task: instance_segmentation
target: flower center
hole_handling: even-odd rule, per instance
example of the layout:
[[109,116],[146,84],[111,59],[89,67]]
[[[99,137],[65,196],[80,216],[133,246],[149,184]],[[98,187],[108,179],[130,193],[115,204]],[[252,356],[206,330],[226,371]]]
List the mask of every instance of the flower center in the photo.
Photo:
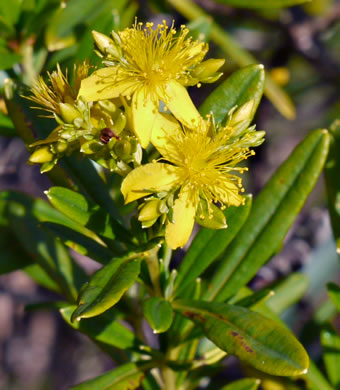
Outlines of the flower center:
[[124,60],[120,62],[120,73],[135,77],[138,80],[152,87],[173,79],[179,80],[180,82],[185,83],[189,80],[191,70],[202,61],[207,51],[207,46],[205,43],[194,41],[186,37],[189,31],[185,26],[181,26],[181,29],[177,36],[176,30],[173,26],[169,27],[164,20],[163,23],[158,25],[154,30],[153,23],[146,23],[145,28],[142,23],[136,23],[132,28],[128,28],[119,33],[121,39],[123,52]]

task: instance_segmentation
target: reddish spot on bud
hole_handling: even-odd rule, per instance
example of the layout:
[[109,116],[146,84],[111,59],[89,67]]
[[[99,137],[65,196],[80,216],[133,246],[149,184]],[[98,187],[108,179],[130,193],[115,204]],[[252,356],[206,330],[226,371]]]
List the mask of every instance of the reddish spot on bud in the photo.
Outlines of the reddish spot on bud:
[[115,134],[110,128],[105,128],[101,130],[100,140],[105,144],[107,144],[113,136],[115,139],[120,140],[120,137]]

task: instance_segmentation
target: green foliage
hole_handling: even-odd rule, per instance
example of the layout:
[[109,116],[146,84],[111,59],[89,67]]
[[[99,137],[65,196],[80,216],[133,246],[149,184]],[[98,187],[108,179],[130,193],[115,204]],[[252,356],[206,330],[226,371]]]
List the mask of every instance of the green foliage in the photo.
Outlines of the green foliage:
[[278,324],[261,315],[241,307],[218,303],[209,303],[201,301],[174,301],[174,307],[184,315],[196,322],[203,330],[206,336],[220,348],[225,351],[238,357],[247,364],[251,365],[260,370],[274,375],[287,376],[302,374],[307,371],[309,364],[309,359],[307,353],[290,332]]
[[[147,1],[128,40],[118,33],[134,22],[140,2],[129,0],[37,0],[25,1],[13,0],[0,3],[0,136],[22,139],[31,155],[30,164],[38,162],[52,183],[44,193],[49,201],[14,191],[0,191],[0,276],[20,269],[45,289],[53,291],[56,302],[29,305],[28,310],[55,310],[74,331],[83,333],[113,359],[116,368],[85,382],[72,385],[74,390],[128,390],[142,388],[146,390],[189,390],[203,387],[202,377],[207,380],[206,389],[239,390],[273,389],[328,390],[340,388],[340,338],[333,321],[340,308],[340,287],[334,283],[327,283],[329,300],[324,302],[309,321],[297,319],[295,306],[309,291],[305,268],[265,285],[255,275],[280,251],[286,236],[324,170],[329,212],[338,253],[340,246],[339,120],[337,107],[329,113],[323,127],[334,121],[329,130],[323,128],[306,133],[306,125],[301,124],[300,142],[260,190],[247,159],[263,141],[264,132],[250,125],[254,119],[272,126],[266,129],[268,143],[259,154],[268,152],[275,137],[277,117],[261,101],[263,94],[286,119],[295,118],[295,105],[306,97],[299,95],[309,82],[313,88],[324,77],[302,64],[303,81],[283,82],[277,75],[291,66],[281,49],[294,41],[294,56],[288,58],[291,63],[310,60],[310,54],[296,38],[292,27],[282,22],[282,14],[295,19],[295,12],[316,12],[304,5],[308,0],[218,0],[197,4],[190,0]],[[151,11],[164,13],[170,35],[163,43],[160,57],[157,44],[164,34],[161,28],[154,36],[150,25],[137,25]],[[96,99],[79,96],[85,82],[72,66],[85,60],[90,61]],[[225,368],[230,355],[237,356],[245,378],[222,382],[217,374]],[[133,46],[135,53],[152,35],[151,44],[134,63],[126,52],[128,44],[141,35],[144,40]],[[198,112],[185,88],[218,81],[223,80],[207,94],[189,88],[201,104]],[[30,89],[47,69],[54,76],[49,80],[40,79],[40,100],[29,101]],[[189,22],[186,26],[173,32],[170,21],[176,11]],[[322,350],[315,361],[309,359],[306,349],[319,338]],[[332,34],[308,37],[314,53]],[[78,257],[89,256],[100,268],[91,275]],[[141,169],[152,166],[163,170],[156,181],[151,174],[139,177]],[[254,36],[254,49],[250,51],[243,47],[242,31]],[[188,137],[198,131],[182,154],[178,159],[179,141]],[[203,58],[209,41],[222,59]],[[127,197],[121,187],[130,173],[136,173]],[[274,43],[257,46],[259,34],[272,34]],[[245,189],[253,187],[255,194],[244,194],[240,177],[247,169]],[[300,322],[305,323],[299,335],[295,336],[289,327]],[[149,132],[150,144],[144,145],[138,127]],[[193,238],[189,240],[188,230],[193,231],[194,221],[201,225]],[[48,112],[47,116],[33,110],[31,105],[40,105]],[[277,30],[284,35],[282,46],[275,41]],[[277,74],[260,63],[280,66]],[[170,235],[179,237],[177,246],[171,244]],[[197,164],[189,165],[201,153],[203,157]],[[99,32],[94,45],[91,30]],[[112,73],[120,65],[125,71]],[[140,85],[149,76],[152,82]],[[204,146],[196,140],[208,140]],[[179,245],[185,249],[174,252]]]
[[144,302],[143,306],[143,310],[145,317],[149,323],[155,333],[161,333],[167,331],[171,325],[172,321],[173,311],[170,302],[158,297],[152,297]]

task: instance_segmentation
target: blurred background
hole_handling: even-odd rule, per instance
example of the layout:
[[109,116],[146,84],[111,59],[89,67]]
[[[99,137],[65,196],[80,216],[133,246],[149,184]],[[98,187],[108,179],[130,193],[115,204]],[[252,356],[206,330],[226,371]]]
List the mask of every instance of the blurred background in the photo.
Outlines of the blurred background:
[[[223,80],[234,71],[250,63],[263,63],[267,72],[266,92],[255,119],[258,130],[266,130],[266,142],[258,149],[245,183],[246,191],[255,194],[260,190],[274,171],[287,157],[297,143],[310,131],[317,128],[327,128],[340,114],[340,2],[333,0],[316,0],[288,8],[241,8],[242,1],[185,0],[85,0],[0,0],[0,190],[15,189],[37,196],[44,197],[43,191],[50,187],[48,179],[39,173],[39,166],[27,166],[28,153],[7,113],[3,98],[5,80],[9,77],[30,87],[38,75],[54,70],[58,62],[63,70],[88,57],[93,64],[98,64],[98,59],[93,52],[92,29],[108,34],[113,30],[120,30],[132,24],[137,14],[139,21],[159,22],[163,19],[178,26],[185,23],[190,27],[194,38],[208,41],[210,45],[209,57],[226,58]],[[35,310],[29,304],[58,299],[56,295],[39,286],[22,271],[8,272],[8,236],[0,235],[0,263],[7,264],[0,267],[0,390],[41,390],[45,389],[62,390],[81,381],[96,376],[112,367],[112,361],[84,336],[73,331],[56,312]],[[339,266],[327,208],[323,179],[322,177],[287,236],[283,248],[259,273],[250,285],[255,289],[274,282],[296,270],[309,278],[301,278],[301,301],[284,313],[285,319],[307,344],[308,351],[314,359],[319,360],[320,348],[315,329],[336,310],[327,298],[325,286],[327,281],[340,281]],[[198,106],[217,85],[213,84],[189,91]],[[96,267],[95,263],[77,255],[91,273]]]

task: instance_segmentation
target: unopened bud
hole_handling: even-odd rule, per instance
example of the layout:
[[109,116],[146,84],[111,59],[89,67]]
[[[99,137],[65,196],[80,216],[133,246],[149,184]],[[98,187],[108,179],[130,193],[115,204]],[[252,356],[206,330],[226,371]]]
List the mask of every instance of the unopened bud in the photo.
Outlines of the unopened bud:
[[[196,66],[192,73],[192,76],[197,78],[201,80],[209,77],[215,74],[221,67],[224,64],[225,60],[223,59],[209,59],[205,61]],[[220,77],[220,74],[218,74],[218,77]]]
[[87,154],[92,154],[97,152],[102,149],[102,144],[96,140],[91,140],[82,144],[81,147],[80,152]]
[[105,35],[101,33],[96,31],[92,31],[92,35],[96,45],[99,50],[104,54],[108,54],[115,58],[120,58],[122,53],[121,52],[120,47],[116,45],[116,44],[112,39]]
[[132,150],[130,142],[127,140],[121,140],[116,143],[114,147],[114,150],[117,156],[123,160],[131,157],[131,154]]
[[118,109],[117,105],[112,102],[109,100],[99,100],[97,104],[99,105],[101,109],[114,118],[118,115],[121,110]]
[[254,106],[254,100],[250,100],[244,104],[234,112],[230,120],[229,122],[228,120],[228,125],[233,126],[242,121],[250,121],[253,112]]
[[40,163],[40,164],[52,161],[54,157],[53,153],[50,151],[50,147],[48,146],[43,146],[34,151],[32,155],[30,156],[29,161],[33,163]]
[[127,121],[126,117],[122,111],[120,109],[119,112],[118,116],[116,116],[113,127],[112,127],[116,134],[120,134],[122,132],[126,125]]
[[81,116],[80,112],[72,105],[68,103],[59,103],[59,107],[61,116],[63,120],[67,123],[73,123],[73,121],[77,118]]
[[160,201],[158,200],[152,200],[147,202],[146,202],[144,206],[142,208],[139,213],[138,220],[142,222],[151,221],[152,221],[158,218],[161,214],[159,210],[159,205]]
[[251,134],[250,133],[246,139],[242,142],[242,146],[245,147],[256,147],[260,145],[264,142],[265,131],[256,131]]
[[55,148],[55,149],[57,153],[61,153],[65,152],[68,147],[68,143],[59,141],[59,142],[56,143]]
[[207,46],[205,43],[202,42],[195,45],[192,45],[190,49],[189,50],[189,56],[192,58],[198,55],[201,55],[203,51],[204,51]]

